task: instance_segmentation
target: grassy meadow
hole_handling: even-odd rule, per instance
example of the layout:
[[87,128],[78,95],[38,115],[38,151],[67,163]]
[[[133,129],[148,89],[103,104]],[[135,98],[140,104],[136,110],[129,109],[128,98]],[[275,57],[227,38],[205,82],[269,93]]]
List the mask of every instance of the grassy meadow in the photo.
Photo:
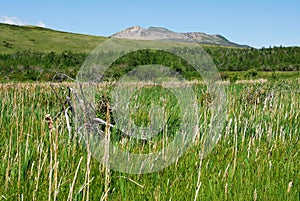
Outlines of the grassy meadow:
[[[195,92],[199,109],[199,130],[198,137],[194,145],[175,163],[158,172],[146,174],[127,174],[108,169],[92,157],[71,122],[71,129],[72,139],[69,138],[69,132],[66,119],[64,115],[54,121],[55,130],[50,130],[45,119],[45,114],[50,114],[52,118],[61,110],[62,106],[58,98],[47,83],[8,83],[0,85],[0,185],[0,200],[133,200],[300,200],[300,194],[300,114],[299,78],[282,81],[270,81],[266,83],[233,83],[227,85],[227,104],[226,123],[222,131],[222,137],[210,154],[204,158],[200,157],[203,140],[209,129],[210,119],[210,100],[204,87],[200,84],[194,84],[192,87]],[[135,151],[147,151],[147,147],[159,149],[163,139],[158,138],[155,142],[129,142],[124,148]],[[136,101],[144,102],[151,98],[159,97],[160,89],[154,89],[151,93],[143,93]],[[175,127],[178,120],[177,113],[169,108],[170,119],[169,132]],[[113,86],[109,84],[104,86],[99,86],[100,97],[108,97]],[[66,86],[72,86],[72,83],[63,83],[64,90],[56,83],[54,87],[60,97],[65,97]],[[142,111],[134,116],[137,123],[144,124],[146,114]],[[122,146],[117,137],[112,139],[117,146]],[[113,137],[118,132],[112,132]],[[101,113],[102,117],[109,116]]]
[[67,50],[71,50],[75,52],[83,52],[88,53],[95,48],[107,38],[100,36],[95,36],[80,34],[70,33],[44,28],[33,26],[20,26],[4,24],[0,23],[0,27],[1,31],[0,36],[0,50],[1,54],[8,54],[25,51],[32,50],[30,51],[51,52],[55,52],[59,53]]

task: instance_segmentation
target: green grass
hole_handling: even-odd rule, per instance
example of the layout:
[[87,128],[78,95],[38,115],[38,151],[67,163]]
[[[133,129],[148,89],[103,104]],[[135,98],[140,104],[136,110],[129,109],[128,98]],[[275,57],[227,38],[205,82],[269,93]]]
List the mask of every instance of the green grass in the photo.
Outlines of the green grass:
[[[46,200],[50,199],[65,200],[72,197],[73,200],[99,200],[103,197],[108,200],[194,200],[198,188],[197,200],[299,200],[300,196],[300,143],[299,139],[300,123],[299,117],[300,105],[299,80],[295,79],[283,82],[271,82],[263,84],[230,84],[227,88],[227,94],[228,108],[226,122],[220,141],[209,155],[202,160],[200,156],[203,137],[209,128],[210,113],[205,111],[209,110],[209,100],[202,85],[192,86],[196,93],[200,116],[199,123],[199,140],[175,163],[161,171],[142,175],[127,174],[107,169],[90,155],[77,136],[72,141],[68,137],[65,118],[59,118],[55,123],[56,130],[51,133],[44,118],[49,113],[52,117],[61,110],[61,105],[47,84],[0,84],[0,91],[0,158],[0,200]],[[136,100],[146,104],[149,98],[160,96],[152,93],[159,93],[159,88],[143,94]],[[144,110],[142,110],[134,115],[135,121],[145,122]],[[100,93],[108,95],[112,86],[99,86]],[[133,151],[143,150],[147,142],[144,142]],[[60,90],[56,85],[59,95],[63,95],[64,91]],[[171,119],[178,119],[176,114]],[[291,189],[287,187],[292,183]]]
[[[236,77],[237,80],[241,80],[258,79],[277,80],[293,79],[294,78],[300,77],[300,71],[258,71],[251,69],[253,70],[245,71],[226,71],[220,72],[221,75],[223,79],[228,80],[232,80],[232,78]],[[255,75],[253,75],[253,72],[255,72]]]
[[8,54],[13,53],[19,51],[30,50],[42,52],[51,52],[51,51],[59,53],[67,50],[71,50],[75,52],[85,53],[89,53],[101,43],[108,38],[104,37],[63,32],[39,27],[29,26],[23,26],[9,25],[0,23],[0,50],[1,54]]

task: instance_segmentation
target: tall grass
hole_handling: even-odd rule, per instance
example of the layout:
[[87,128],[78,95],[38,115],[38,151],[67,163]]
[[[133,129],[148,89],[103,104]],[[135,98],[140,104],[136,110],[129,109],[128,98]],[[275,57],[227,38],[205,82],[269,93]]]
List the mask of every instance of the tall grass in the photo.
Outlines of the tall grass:
[[[209,97],[201,84],[192,86],[196,93],[199,107],[199,137],[196,144],[189,149],[177,162],[158,172],[142,175],[135,175],[109,170],[91,156],[89,146],[84,145],[73,129],[72,133],[75,137],[70,141],[67,125],[63,116],[54,122],[55,130],[50,130],[44,116],[49,113],[53,118],[61,109],[60,103],[47,84],[1,84],[0,89],[0,160],[0,200],[154,200],[298,200],[300,196],[300,144],[299,140],[300,128],[300,101],[299,84],[296,80],[283,83],[243,84],[230,84],[227,89],[228,108],[226,122],[220,141],[207,157],[201,158],[202,137],[208,130],[210,116],[209,107]],[[152,150],[156,147],[149,142],[139,142],[138,146],[129,145],[135,151],[146,149]],[[146,120],[142,111],[133,117],[142,124]],[[143,101],[156,95],[149,93],[144,93],[144,97],[140,97],[135,101]],[[101,93],[108,93],[112,86],[101,86]],[[171,126],[176,127],[177,116],[175,112]],[[105,133],[113,140],[118,140],[113,133]],[[58,93],[63,96],[63,92],[57,87]],[[171,115],[175,111],[167,107]]]

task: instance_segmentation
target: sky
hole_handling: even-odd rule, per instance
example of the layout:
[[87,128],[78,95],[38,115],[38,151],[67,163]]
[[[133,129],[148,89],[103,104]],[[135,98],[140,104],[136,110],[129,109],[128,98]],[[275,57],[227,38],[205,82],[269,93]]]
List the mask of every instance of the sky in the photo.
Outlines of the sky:
[[188,0],[184,1],[174,0],[108,0],[104,1],[100,0],[30,0],[26,1],[22,0],[0,0],[0,22],[21,25],[35,25],[49,28],[57,30],[102,36],[109,36],[126,28],[137,25],[146,28],[151,26],[164,27],[177,32],[203,32],[209,34],[219,34],[236,43],[249,45],[257,48],[273,46],[300,46],[300,0],[209,0],[205,1],[197,0]]

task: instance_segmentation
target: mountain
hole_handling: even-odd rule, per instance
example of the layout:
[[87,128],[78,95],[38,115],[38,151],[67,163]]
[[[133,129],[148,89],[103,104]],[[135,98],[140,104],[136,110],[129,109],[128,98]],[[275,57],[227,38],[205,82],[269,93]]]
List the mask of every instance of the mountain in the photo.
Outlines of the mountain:
[[135,26],[131,27],[116,33],[109,37],[114,38],[132,39],[137,40],[161,40],[165,39],[172,40],[183,40],[186,38],[185,36],[175,32],[173,32],[165,28],[159,27],[155,27],[143,28],[139,26]]
[[134,26],[132,27],[131,27],[116,33],[110,36],[110,37],[115,38],[132,39],[139,40],[162,40],[183,41],[187,41],[192,40],[198,43],[203,44],[208,44],[221,46],[244,47],[250,47],[246,45],[241,45],[230,41],[224,37],[220,35],[211,35],[200,32],[194,32],[180,33],[174,32],[162,27],[155,27],[143,28],[139,26]]
[[[84,53],[88,53],[95,49],[100,44],[107,39],[107,37],[73,33],[54,30],[47,28],[32,26],[19,26],[0,23],[0,54],[7,54],[19,51],[30,50],[42,52],[61,52],[67,50],[72,50],[73,52]],[[219,35],[210,35],[198,32],[182,33],[184,34],[173,32],[165,28],[157,27],[151,27],[147,29],[137,26],[135,26],[119,32],[111,36],[114,38],[121,38],[145,40],[159,40],[163,39],[167,40],[180,41],[194,40],[202,44],[208,44],[224,46],[241,47],[248,47],[246,46],[242,46],[231,42]]]

